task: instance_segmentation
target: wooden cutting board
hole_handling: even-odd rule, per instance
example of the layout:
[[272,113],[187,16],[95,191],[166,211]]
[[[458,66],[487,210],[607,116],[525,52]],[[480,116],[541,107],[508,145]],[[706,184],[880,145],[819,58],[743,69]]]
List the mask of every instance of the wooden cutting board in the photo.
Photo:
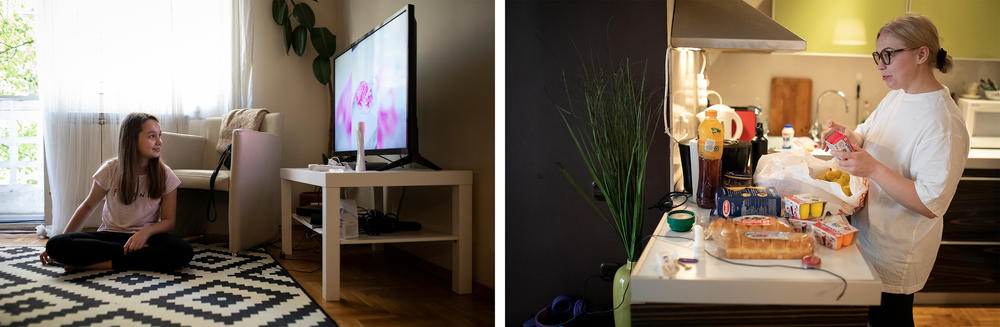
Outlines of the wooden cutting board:
[[812,122],[812,110],[811,106],[812,88],[812,81],[808,78],[795,78],[773,77],[771,84],[770,110],[769,121],[769,135],[780,136],[784,125],[790,123],[795,131],[795,136],[809,136],[809,132]]

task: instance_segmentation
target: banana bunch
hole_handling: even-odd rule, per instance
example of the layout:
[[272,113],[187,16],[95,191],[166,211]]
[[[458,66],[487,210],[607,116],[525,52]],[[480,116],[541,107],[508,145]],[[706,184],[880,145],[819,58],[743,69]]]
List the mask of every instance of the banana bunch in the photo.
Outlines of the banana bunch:
[[838,183],[845,195],[850,196],[852,195],[849,184],[850,179],[850,175],[844,171],[836,170],[832,170],[824,173],[817,177],[816,179],[832,182]]

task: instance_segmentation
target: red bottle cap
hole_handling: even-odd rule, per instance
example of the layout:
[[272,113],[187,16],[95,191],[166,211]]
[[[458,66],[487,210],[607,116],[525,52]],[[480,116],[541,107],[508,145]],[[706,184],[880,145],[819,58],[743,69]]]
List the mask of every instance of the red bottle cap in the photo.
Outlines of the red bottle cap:
[[808,255],[810,256],[806,256],[801,259],[803,267],[803,268],[808,269],[812,269],[819,268],[821,265],[821,260],[818,256]]

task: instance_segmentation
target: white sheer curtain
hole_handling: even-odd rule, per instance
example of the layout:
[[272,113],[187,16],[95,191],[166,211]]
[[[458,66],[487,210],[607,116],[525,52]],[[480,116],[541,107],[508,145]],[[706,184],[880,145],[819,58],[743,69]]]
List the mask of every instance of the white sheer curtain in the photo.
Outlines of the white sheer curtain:
[[[218,116],[243,103],[250,91],[237,89],[249,86],[249,61],[245,51],[249,17],[238,17],[249,12],[248,0],[208,1],[186,0],[138,1],[111,0],[64,1],[60,0],[41,0],[37,30],[40,94],[45,112],[44,137],[47,179],[52,197],[52,224],[45,227],[45,234],[60,234],[76,208],[86,196],[92,181],[91,176],[103,161],[117,155],[119,121],[129,112],[146,112],[158,116],[163,131],[186,132],[188,118]],[[102,112],[105,125],[96,125]]]

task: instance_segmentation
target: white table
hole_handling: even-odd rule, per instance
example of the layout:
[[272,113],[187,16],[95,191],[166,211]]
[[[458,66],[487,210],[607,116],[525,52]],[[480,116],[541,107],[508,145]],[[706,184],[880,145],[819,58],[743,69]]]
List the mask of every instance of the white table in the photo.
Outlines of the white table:
[[[746,267],[723,262],[703,253],[690,270],[683,270],[672,278],[665,278],[658,272],[659,260],[655,259],[662,254],[672,254],[675,250],[680,257],[693,257],[693,241],[669,238],[653,237],[647,244],[631,275],[632,303],[699,303],[765,305],[813,305],[856,306],[879,305],[881,295],[881,280],[861,254],[856,243],[836,251],[817,243],[814,253],[822,259],[822,267],[844,277],[847,282],[846,290],[841,300],[835,300],[845,284],[839,279],[822,271],[801,269]],[[736,262],[755,264],[777,264],[801,266],[800,260],[730,259]],[[671,231],[664,217],[655,230],[654,235],[667,235],[693,238],[693,231],[681,233]],[[697,215],[708,216],[708,211],[689,204],[685,209],[695,211]]]
[[[340,297],[340,244],[374,244],[445,241],[452,243],[452,290],[460,294],[471,294],[472,284],[472,172],[463,170],[410,170],[398,169],[386,171],[346,172],[320,172],[302,168],[281,168],[280,172],[282,201],[282,254],[292,255],[292,216],[293,210],[291,183],[296,182],[322,187],[323,217],[322,227],[315,229],[322,234],[322,276],[323,296],[326,301],[338,301]],[[362,234],[356,239],[340,239],[340,192],[343,187],[369,187],[373,186],[451,186],[452,220],[451,231],[445,232],[428,231],[402,232],[372,236]]]

